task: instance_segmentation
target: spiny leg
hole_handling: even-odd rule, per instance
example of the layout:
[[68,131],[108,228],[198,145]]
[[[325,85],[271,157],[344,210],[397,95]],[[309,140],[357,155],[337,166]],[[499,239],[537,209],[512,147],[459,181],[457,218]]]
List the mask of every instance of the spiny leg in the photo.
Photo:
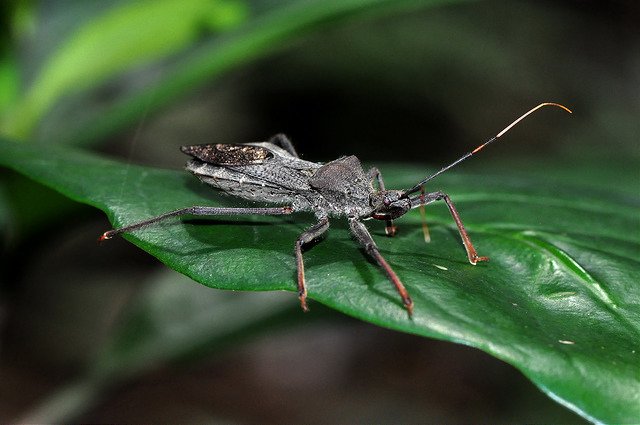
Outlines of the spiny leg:
[[367,254],[371,256],[385,272],[392,283],[393,283],[401,298],[403,303],[409,314],[411,317],[413,310],[413,303],[406,289],[396,274],[379,252],[379,250],[369,232],[363,223],[354,218],[350,218],[349,221],[350,228],[352,233],[365,250]]
[[304,272],[304,266],[302,254],[302,249],[305,244],[309,243],[318,238],[328,230],[329,226],[329,221],[327,217],[322,218],[315,224],[300,235],[295,244],[295,248],[297,271],[298,294],[303,311],[308,312],[309,310],[306,302],[307,294]]
[[[369,171],[369,176],[371,180],[375,179],[377,181],[378,187],[381,192],[385,192],[385,185],[381,173],[376,167],[372,167]],[[389,219],[385,221],[385,234],[392,237],[396,235],[397,227],[393,224],[393,220]]]
[[489,261],[489,257],[479,256],[478,255],[475,249],[456,209],[449,196],[441,191],[434,192],[424,195],[423,203],[429,203],[440,200],[444,200],[458,228],[462,241],[467,253],[469,262],[473,265],[480,261]]
[[289,153],[294,157],[299,158],[299,156],[292,143],[287,136],[282,133],[278,133],[270,138],[268,142],[280,147]]
[[99,241],[110,239],[114,236],[122,233],[131,231],[155,224],[169,218],[186,215],[203,216],[230,215],[284,215],[293,213],[293,209],[289,206],[268,208],[233,208],[219,207],[197,206],[193,206],[172,211],[129,225],[120,228],[107,231],[100,236]]

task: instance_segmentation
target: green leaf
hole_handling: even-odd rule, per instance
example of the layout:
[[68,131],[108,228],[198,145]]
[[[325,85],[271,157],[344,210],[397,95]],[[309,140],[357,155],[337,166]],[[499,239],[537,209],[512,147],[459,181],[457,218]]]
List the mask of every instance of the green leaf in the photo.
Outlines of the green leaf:
[[[104,137],[127,126],[199,86],[206,84],[233,68],[265,56],[310,32],[355,16],[369,16],[373,13],[387,13],[421,7],[435,6],[469,0],[288,0],[275,5],[227,0],[146,0],[117,7],[83,25],[51,55],[21,100],[0,123],[0,131],[7,137],[23,140],[32,135],[40,120],[62,99],[99,86],[107,81],[143,65],[158,64],[160,59],[165,59],[161,68],[148,72],[142,84],[139,80],[123,93],[113,94],[116,98],[89,112],[84,101],[75,121],[55,124],[64,128],[54,138],[68,144],[84,144]],[[202,33],[203,27],[218,31],[205,37]]]
[[[586,174],[582,184],[566,184],[548,177],[541,168],[536,176],[523,177],[447,174],[438,179],[436,187],[447,191],[454,200],[480,254],[492,257],[489,263],[470,266],[445,205],[428,206],[427,211],[433,242],[424,245],[418,212],[410,213],[397,222],[401,230],[396,238],[386,238],[381,223],[367,222],[382,252],[407,287],[415,303],[414,317],[409,319],[395,291],[380,269],[367,259],[352,240],[343,219],[334,219],[328,237],[304,254],[310,298],[361,319],[393,329],[466,344],[481,349],[517,367],[550,396],[591,420],[614,423],[634,422],[640,415],[640,261],[639,198],[614,189],[593,189]],[[311,214],[287,217],[236,217],[201,220],[171,221],[130,234],[125,237],[174,269],[209,287],[240,290],[295,290],[294,239],[314,221]],[[76,200],[104,210],[116,227],[189,205],[243,205],[241,201],[215,193],[184,172],[128,165],[74,150],[34,147],[0,142],[0,162]],[[408,187],[428,172],[422,168],[379,165],[390,187]],[[620,179],[633,179],[637,167],[619,172]],[[292,293],[291,304],[298,302]]]
[[16,61],[11,53],[0,54],[0,116],[16,102],[18,98],[18,90],[20,79]]
[[170,55],[199,39],[203,30],[220,31],[232,28],[242,22],[246,16],[245,3],[229,0],[144,0],[131,3],[126,2],[85,23],[51,56],[5,125],[6,134],[20,138],[25,137],[48,109],[62,96],[95,86],[113,75],[134,67]]

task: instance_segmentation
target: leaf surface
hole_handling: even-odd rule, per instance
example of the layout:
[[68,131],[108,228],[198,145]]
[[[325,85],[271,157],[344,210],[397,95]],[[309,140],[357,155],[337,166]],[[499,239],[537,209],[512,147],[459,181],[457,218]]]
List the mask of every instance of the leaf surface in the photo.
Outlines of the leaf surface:
[[[452,197],[480,255],[491,256],[491,262],[470,266],[453,222],[444,204],[426,208],[433,242],[424,244],[419,214],[414,211],[396,222],[401,229],[396,238],[384,237],[384,223],[367,222],[381,251],[411,293],[415,306],[413,319],[408,317],[394,289],[379,268],[365,257],[351,238],[343,219],[335,218],[327,237],[304,254],[310,298],[350,315],[392,329],[466,344],[483,350],[517,367],[550,396],[593,421],[616,423],[632,422],[640,416],[640,218],[638,212],[640,200],[624,191],[593,189],[584,175],[584,184],[565,184],[553,179],[544,180],[542,171],[532,178],[447,173],[431,189],[442,189]],[[313,221],[313,216],[304,214],[285,217],[221,217],[214,219],[173,220],[129,234],[125,237],[172,268],[212,288],[254,291],[279,290],[296,291],[293,242]],[[183,171],[163,170],[120,163],[76,150],[27,146],[1,141],[0,164],[7,166],[72,198],[105,211],[116,227],[129,224],[167,211],[191,205],[248,205],[241,201],[217,194]],[[422,168],[379,164],[388,187],[407,188],[427,172]],[[621,178],[633,178],[635,170],[621,170]]]

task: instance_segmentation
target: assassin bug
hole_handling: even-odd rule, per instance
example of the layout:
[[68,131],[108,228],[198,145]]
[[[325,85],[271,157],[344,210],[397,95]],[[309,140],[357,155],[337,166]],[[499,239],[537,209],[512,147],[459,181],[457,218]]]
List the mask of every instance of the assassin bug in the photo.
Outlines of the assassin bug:
[[323,235],[329,229],[329,217],[346,216],[352,235],[383,270],[398,292],[410,316],[413,310],[413,303],[408,292],[397,275],[383,257],[362,220],[373,219],[385,221],[387,235],[395,235],[393,221],[413,209],[441,200],[445,202],[456,224],[470,263],[474,265],[489,258],[477,254],[456,208],[447,194],[440,191],[425,193],[423,187],[427,182],[475,154],[499,138],[531,113],[545,106],[555,106],[571,113],[564,105],[546,102],[534,107],[514,121],[495,136],[450,164],[405,190],[386,190],[381,174],[376,167],[365,172],[357,156],[345,156],[324,164],[302,160],[286,136],[279,134],[264,142],[241,144],[211,144],[184,146],[180,149],[192,158],[185,167],[202,181],[227,194],[247,200],[283,205],[275,207],[242,207],[236,208],[201,206],[193,206],[176,210],[133,224],[105,232],[98,240],[103,241],[121,233],[135,230],[175,216],[258,215],[286,215],[303,211],[315,212],[317,222],[301,234],[295,242],[298,296],[303,310],[308,312],[304,267],[302,254],[304,246]]

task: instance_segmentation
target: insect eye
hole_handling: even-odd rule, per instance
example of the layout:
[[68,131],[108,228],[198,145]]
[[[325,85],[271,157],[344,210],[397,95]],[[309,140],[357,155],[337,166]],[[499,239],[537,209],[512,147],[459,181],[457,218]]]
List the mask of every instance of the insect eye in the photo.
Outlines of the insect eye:
[[391,203],[390,199],[386,197],[384,198],[383,199],[383,203],[385,206],[389,206]]

